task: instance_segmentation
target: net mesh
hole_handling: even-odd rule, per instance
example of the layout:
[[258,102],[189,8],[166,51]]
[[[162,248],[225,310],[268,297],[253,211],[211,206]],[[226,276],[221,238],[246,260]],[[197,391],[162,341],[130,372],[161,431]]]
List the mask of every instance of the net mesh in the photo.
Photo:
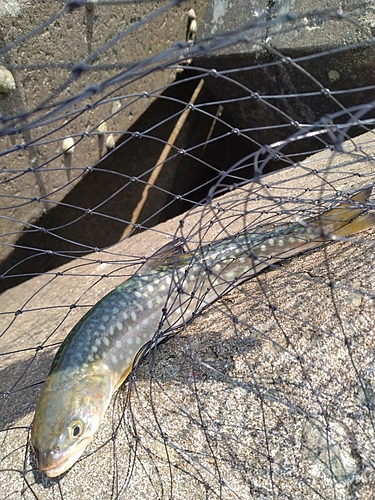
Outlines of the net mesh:
[[281,2],[241,6],[233,14],[226,2],[211,2],[206,13],[203,3],[130,1],[0,2],[0,139],[1,143],[0,196],[0,347],[1,392],[0,429],[0,497],[6,499],[88,498],[213,499],[368,499],[373,498],[374,466],[374,229],[370,229],[272,265],[255,277],[237,285],[192,320],[184,317],[182,326],[165,328],[169,339],[141,353],[128,380],[116,393],[94,440],[73,469],[53,480],[38,470],[30,442],[31,422],[41,388],[59,345],[77,321],[108,292],[130,277],[159,247],[181,237],[186,251],[198,256],[203,245],[315,216],[333,205],[348,200],[348,194],[374,184],[374,41],[371,27],[375,22],[372,2],[346,2],[342,10],[288,8]]

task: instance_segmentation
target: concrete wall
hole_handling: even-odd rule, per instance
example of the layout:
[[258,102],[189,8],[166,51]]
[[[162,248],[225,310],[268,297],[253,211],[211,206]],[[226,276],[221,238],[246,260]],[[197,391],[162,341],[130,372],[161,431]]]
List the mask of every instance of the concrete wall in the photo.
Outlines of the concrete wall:
[[[336,123],[345,123],[350,119],[349,108],[372,101],[375,97],[375,92],[372,87],[375,68],[374,48],[371,39],[375,24],[375,14],[370,1],[353,2],[330,0],[309,1],[277,0],[272,2],[248,0],[233,2],[226,0],[211,0],[198,29],[198,38],[207,37],[233,30],[233,42],[239,25],[248,25],[249,29],[240,35],[249,37],[246,43],[237,43],[213,52],[207,52],[193,60],[195,65],[219,72],[223,71],[228,78],[211,78],[206,82],[218,100],[233,100],[226,104],[226,109],[235,118],[238,129],[251,129],[247,134],[253,140],[256,147],[284,140],[302,129],[297,124],[306,125],[313,124],[325,115],[340,114],[332,120]],[[325,146],[323,142],[309,140],[288,145],[284,152],[291,154],[312,151]],[[335,142],[335,138],[323,137],[329,143]],[[352,129],[351,134],[360,133]]]
[[[136,72],[131,65],[167,49],[177,42],[185,41],[189,9],[193,7],[200,16],[206,2],[174,2],[180,5],[157,12],[167,3],[161,2],[101,4],[97,1],[77,2],[77,8],[69,10],[64,2],[18,0],[0,4],[0,64],[10,72],[14,79],[0,94],[0,115],[4,117],[0,125],[0,176],[1,188],[0,209],[4,217],[0,222],[0,232],[3,245],[0,249],[0,260],[10,253],[22,229],[33,230],[29,225],[63,199],[83,176],[86,167],[95,165],[107,151],[106,140],[112,131],[111,144],[135,122],[153,100],[152,95],[175,79],[175,70],[153,71],[140,78],[131,78]],[[63,154],[63,140],[70,137],[74,140],[64,145],[75,144],[73,153]],[[74,72],[72,66],[86,63],[86,72]],[[108,85],[104,83],[128,70],[123,77]],[[97,92],[87,92],[87,86],[98,85]],[[138,97],[143,92],[150,92],[151,98]],[[153,14],[155,18],[146,23],[142,21]],[[73,96],[80,98],[69,102]]]

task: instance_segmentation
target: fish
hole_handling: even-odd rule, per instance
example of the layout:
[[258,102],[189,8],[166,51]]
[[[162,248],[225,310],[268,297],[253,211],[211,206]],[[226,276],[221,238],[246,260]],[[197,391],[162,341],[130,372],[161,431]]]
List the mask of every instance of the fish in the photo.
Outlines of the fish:
[[372,191],[371,187],[357,192],[343,202],[318,216],[263,228],[255,232],[244,231],[236,235],[200,246],[193,253],[186,250],[187,242],[180,237],[162,247],[144,263],[136,273],[105,296],[85,314],[73,328],[59,347],[43,386],[35,411],[31,433],[31,442],[39,469],[50,477],[57,477],[72,467],[92,440],[105,414],[114,393],[129,375],[139,354],[165,338],[170,332],[192,320],[207,306],[239,284],[275,263],[302,252],[351,235],[375,225],[375,214],[370,212],[367,204]]

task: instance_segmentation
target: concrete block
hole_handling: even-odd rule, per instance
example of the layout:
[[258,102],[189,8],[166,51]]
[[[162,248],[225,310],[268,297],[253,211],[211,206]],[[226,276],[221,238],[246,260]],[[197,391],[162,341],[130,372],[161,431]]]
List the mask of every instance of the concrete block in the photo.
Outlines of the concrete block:
[[[293,2],[288,1],[262,2],[211,0],[199,28],[197,44],[201,38],[219,34],[228,41],[227,47],[194,58],[194,64],[208,70],[215,69],[217,77],[210,77],[207,83],[216,97],[230,114],[239,129],[247,129],[244,133],[254,141],[254,148],[283,141],[302,130],[300,126],[312,124],[327,115],[334,116],[331,120],[342,125],[353,118],[349,108],[373,101],[374,97],[373,78],[375,68],[372,35],[375,24],[375,13],[371,2],[366,1],[356,4],[326,0]],[[336,140],[323,135],[323,141],[309,140],[300,141],[283,148],[283,153],[303,155],[330,144]],[[246,30],[238,36],[237,30],[242,26],[247,26]],[[368,113],[360,118],[369,118],[375,114]],[[355,135],[359,131],[352,127],[350,133]],[[248,38],[245,44],[243,34]]]
[[[0,86],[0,176],[1,187],[0,209],[3,217],[0,224],[1,243],[0,261],[9,254],[22,231],[34,231],[32,224],[62,200],[87,173],[87,167],[93,167],[107,151],[106,138],[111,135],[110,145],[136,121],[163,88],[175,78],[175,71],[171,69],[142,72],[142,65],[137,70],[134,65],[169,48],[174,44],[185,40],[189,8],[193,5],[182,2],[172,8],[161,11],[147,22],[141,22],[163,7],[159,2],[112,3],[78,2],[76,8],[68,8],[74,3],[25,0],[0,2],[0,64],[13,75],[15,84],[11,92],[3,93]],[[74,141],[74,150],[66,154],[63,147],[64,140],[69,137]],[[195,7],[197,15],[203,12],[205,1]],[[105,119],[108,131],[101,133],[99,128]],[[142,98],[143,91],[150,97]]]

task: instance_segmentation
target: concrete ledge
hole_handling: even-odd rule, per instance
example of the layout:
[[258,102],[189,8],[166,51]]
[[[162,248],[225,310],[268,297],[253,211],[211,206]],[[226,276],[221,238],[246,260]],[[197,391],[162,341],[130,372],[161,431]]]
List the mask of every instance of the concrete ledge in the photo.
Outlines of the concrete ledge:
[[[141,260],[176,235],[185,235],[192,249],[202,242],[236,232],[250,224],[285,220],[284,214],[296,209],[305,214],[320,210],[313,201],[322,198],[333,201],[341,191],[351,191],[374,183],[375,139],[370,133],[344,144],[345,153],[326,151],[307,159],[300,165],[263,178],[261,183],[250,184],[194,211],[126,241],[107,252],[82,261],[82,266],[64,266],[52,274],[40,276],[3,294],[1,315],[2,349],[9,354],[2,357],[1,382],[2,392],[7,392],[1,408],[2,448],[0,486],[11,500],[19,498],[20,490],[28,498],[46,499],[62,490],[64,500],[118,497],[135,498],[213,498],[218,495],[228,498],[269,498],[274,492],[296,498],[318,499],[334,491],[336,499],[348,499],[354,490],[358,498],[371,498],[373,487],[370,465],[373,461],[373,430],[368,399],[375,389],[372,376],[374,337],[374,229],[361,233],[350,242],[336,243],[293,259],[242,285],[210,307],[176,337],[158,348],[154,358],[139,368],[130,400],[126,398],[126,386],[114,396],[114,414],[109,411],[87,455],[57,483],[38,473],[32,473],[33,461],[27,447],[28,431],[40,386],[33,386],[44,379],[57,345],[87,308],[134,271]],[[23,473],[27,479],[29,487],[22,481]]]

